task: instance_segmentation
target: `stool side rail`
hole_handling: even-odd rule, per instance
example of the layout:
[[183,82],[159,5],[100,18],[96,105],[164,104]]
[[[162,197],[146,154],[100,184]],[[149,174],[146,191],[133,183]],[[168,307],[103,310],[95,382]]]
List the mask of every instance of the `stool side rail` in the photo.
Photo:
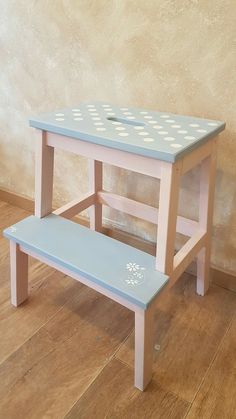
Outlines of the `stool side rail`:
[[[121,296],[117,295],[113,292],[102,286],[82,276],[52,260],[38,253],[33,251],[22,245],[19,246],[20,251],[24,253],[57,270],[74,279],[91,288],[100,293],[131,310],[135,312],[142,312],[146,308],[142,308],[134,303],[133,303]],[[154,297],[156,298],[158,294]]]
[[[104,191],[98,191],[97,196],[98,201],[102,204],[134,216],[154,224],[158,224],[158,208],[133,200],[129,198],[125,197],[119,195]],[[197,231],[198,227],[198,222],[181,216],[177,216],[177,232],[187,236],[191,236]]]
[[156,178],[160,178],[161,166],[162,162],[156,159],[114,149],[80,140],[75,139],[61,135],[48,132],[46,134],[46,142],[48,146],[61,149],[98,161],[136,172]]

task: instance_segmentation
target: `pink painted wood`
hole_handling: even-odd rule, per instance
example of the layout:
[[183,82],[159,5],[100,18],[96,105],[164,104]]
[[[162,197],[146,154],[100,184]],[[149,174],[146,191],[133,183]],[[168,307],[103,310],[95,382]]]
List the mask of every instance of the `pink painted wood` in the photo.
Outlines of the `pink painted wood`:
[[53,212],[54,214],[62,216],[69,219],[73,217],[89,207],[95,204],[96,196],[97,195],[88,193],[87,195],[82,198],[82,200],[80,200],[76,199],[61,207],[54,211]]
[[28,255],[20,250],[19,245],[12,241],[10,241],[10,262],[11,284],[11,302],[14,306],[18,306],[26,300],[28,296]]
[[37,139],[36,143],[35,158],[35,215],[41,218],[47,215],[52,212],[53,183],[53,176],[54,154],[54,148],[47,145],[47,132],[41,132],[41,134]]
[[97,195],[98,191],[102,189],[103,179],[103,170],[102,163],[101,161],[93,160],[89,159],[89,188],[91,192],[95,194],[95,201],[91,208],[90,209],[90,228],[93,230],[97,231],[102,232],[102,205],[98,202],[97,197]]
[[47,145],[57,148],[65,150],[76,154],[81,155],[90,159],[101,161],[105,163],[126,169],[134,171],[157,178],[160,178],[160,172],[161,164],[158,160],[114,149],[86,142],[85,141],[75,140],[71,138],[56,134],[51,133],[47,133]]
[[[97,195],[98,195],[98,199],[101,204],[106,205],[120,211],[125,212],[131,215],[142,219],[155,224],[158,224],[159,214],[158,208],[153,207],[143,203],[135,201],[126,197],[121,196],[111,193],[104,191],[99,191]],[[188,236],[192,236],[196,232],[198,228],[198,222],[181,216],[177,216],[177,231],[180,233]]]
[[135,386],[143,392],[151,380],[152,377],[152,373],[154,337],[153,331],[154,325],[154,308],[155,306],[153,302],[146,311],[140,312],[135,311]]
[[160,184],[159,211],[159,220],[157,240],[156,269],[168,275],[171,275],[173,271],[173,266],[175,247],[176,228],[178,203],[179,189],[181,170],[181,161],[177,161],[177,163],[173,164],[162,162],[162,166]]
[[202,229],[206,232],[206,241],[204,247],[200,251],[197,258],[197,293],[203,296],[207,291],[209,287],[210,275],[210,264],[211,242],[212,217],[213,215],[214,193],[215,178],[216,172],[216,144],[215,140],[212,144],[212,150],[210,155],[202,161],[200,171],[200,188],[199,211],[199,224]]

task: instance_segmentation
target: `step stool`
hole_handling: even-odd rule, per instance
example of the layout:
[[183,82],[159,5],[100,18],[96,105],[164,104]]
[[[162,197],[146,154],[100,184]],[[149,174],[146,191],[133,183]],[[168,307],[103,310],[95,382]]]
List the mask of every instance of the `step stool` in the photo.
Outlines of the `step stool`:
[[[152,374],[154,310],[157,296],[163,288],[167,289],[172,286],[193,259],[197,256],[197,293],[204,296],[209,286],[209,274],[211,227],[216,160],[216,136],[226,127],[223,122],[125,107],[120,107],[105,103],[86,103],[74,108],[59,110],[30,119],[30,126],[37,129],[35,184],[35,214],[6,229],[4,234],[10,241],[11,275],[11,301],[16,307],[28,298],[28,254],[85,284],[135,312],[135,386],[143,391],[151,379]],[[54,147],[84,156],[89,158],[90,192],[81,200],[75,200],[52,212]],[[155,257],[101,234],[102,228],[102,204],[114,208],[158,225],[157,244],[157,253]],[[103,190],[103,178],[102,174],[103,162],[160,179],[159,209]],[[199,220],[195,221],[177,215],[180,179],[183,174],[200,164],[200,181]],[[90,207],[90,229],[77,224],[70,220],[73,216]],[[176,231],[190,238],[175,255],[175,241]]]

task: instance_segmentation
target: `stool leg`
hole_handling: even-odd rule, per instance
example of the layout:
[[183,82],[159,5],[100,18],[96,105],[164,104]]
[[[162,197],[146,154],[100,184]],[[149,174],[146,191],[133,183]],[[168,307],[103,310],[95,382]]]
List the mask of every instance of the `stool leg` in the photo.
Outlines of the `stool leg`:
[[19,245],[12,241],[10,241],[10,260],[11,282],[11,302],[14,306],[18,306],[26,300],[28,296],[28,255],[20,251]]
[[37,139],[35,157],[35,215],[40,218],[44,217],[52,212],[53,183],[54,154],[54,148],[46,144],[47,137],[46,139],[47,132],[40,132],[40,137]]
[[179,188],[181,169],[179,161],[174,164],[163,162],[162,164],[160,184],[159,210],[158,223],[157,246],[156,261],[156,269],[168,275],[171,275],[173,270],[173,265],[175,246],[176,228],[178,204]]
[[[96,194],[98,191],[102,190],[102,185],[103,181],[102,176],[102,163],[103,162],[90,159],[89,162],[89,188],[91,192]],[[90,228],[93,230],[102,232],[102,206],[100,203],[96,202],[90,209]]]
[[207,234],[206,245],[199,253],[197,257],[197,294],[204,296],[209,287],[210,265],[211,241],[212,216],[213,214],[214,192],[215,184],[216,162],[216,144],[214,141],[213,146],[212,154],[208,157],[201,163],[200,174],[200,190],[199,213],[199,223],[200,227],[204,229]]
[[153,334],[154,318],[154,314],[153,303],[147,310],[135,312],[135,387],[143,391],[151,380],[152,376],[153,352],[153,345],[154,339]]

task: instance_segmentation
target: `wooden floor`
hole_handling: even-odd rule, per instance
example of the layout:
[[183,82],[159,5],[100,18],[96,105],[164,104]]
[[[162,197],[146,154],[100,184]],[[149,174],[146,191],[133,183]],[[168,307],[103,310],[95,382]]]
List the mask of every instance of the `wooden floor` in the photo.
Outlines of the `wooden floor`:
[[[195,278],[185,274],[168,294],[159,299],[156,309],[156,320],[153,381],[143,394],[133,387],[133,369],[134,343],[133,339],[134,317],[130,311],[62,274],[31,259],[30,264],[30,299],[17,309],[10,305],[9,274],[9,255],[8,242],[0,235],[0,419],[65,418],[69,419],[140,418],[236,419],[236,294],[213,285],[205,298],[195,295]],[[0,202],[0,229],[4,228],[29,215],[26,211]]]

